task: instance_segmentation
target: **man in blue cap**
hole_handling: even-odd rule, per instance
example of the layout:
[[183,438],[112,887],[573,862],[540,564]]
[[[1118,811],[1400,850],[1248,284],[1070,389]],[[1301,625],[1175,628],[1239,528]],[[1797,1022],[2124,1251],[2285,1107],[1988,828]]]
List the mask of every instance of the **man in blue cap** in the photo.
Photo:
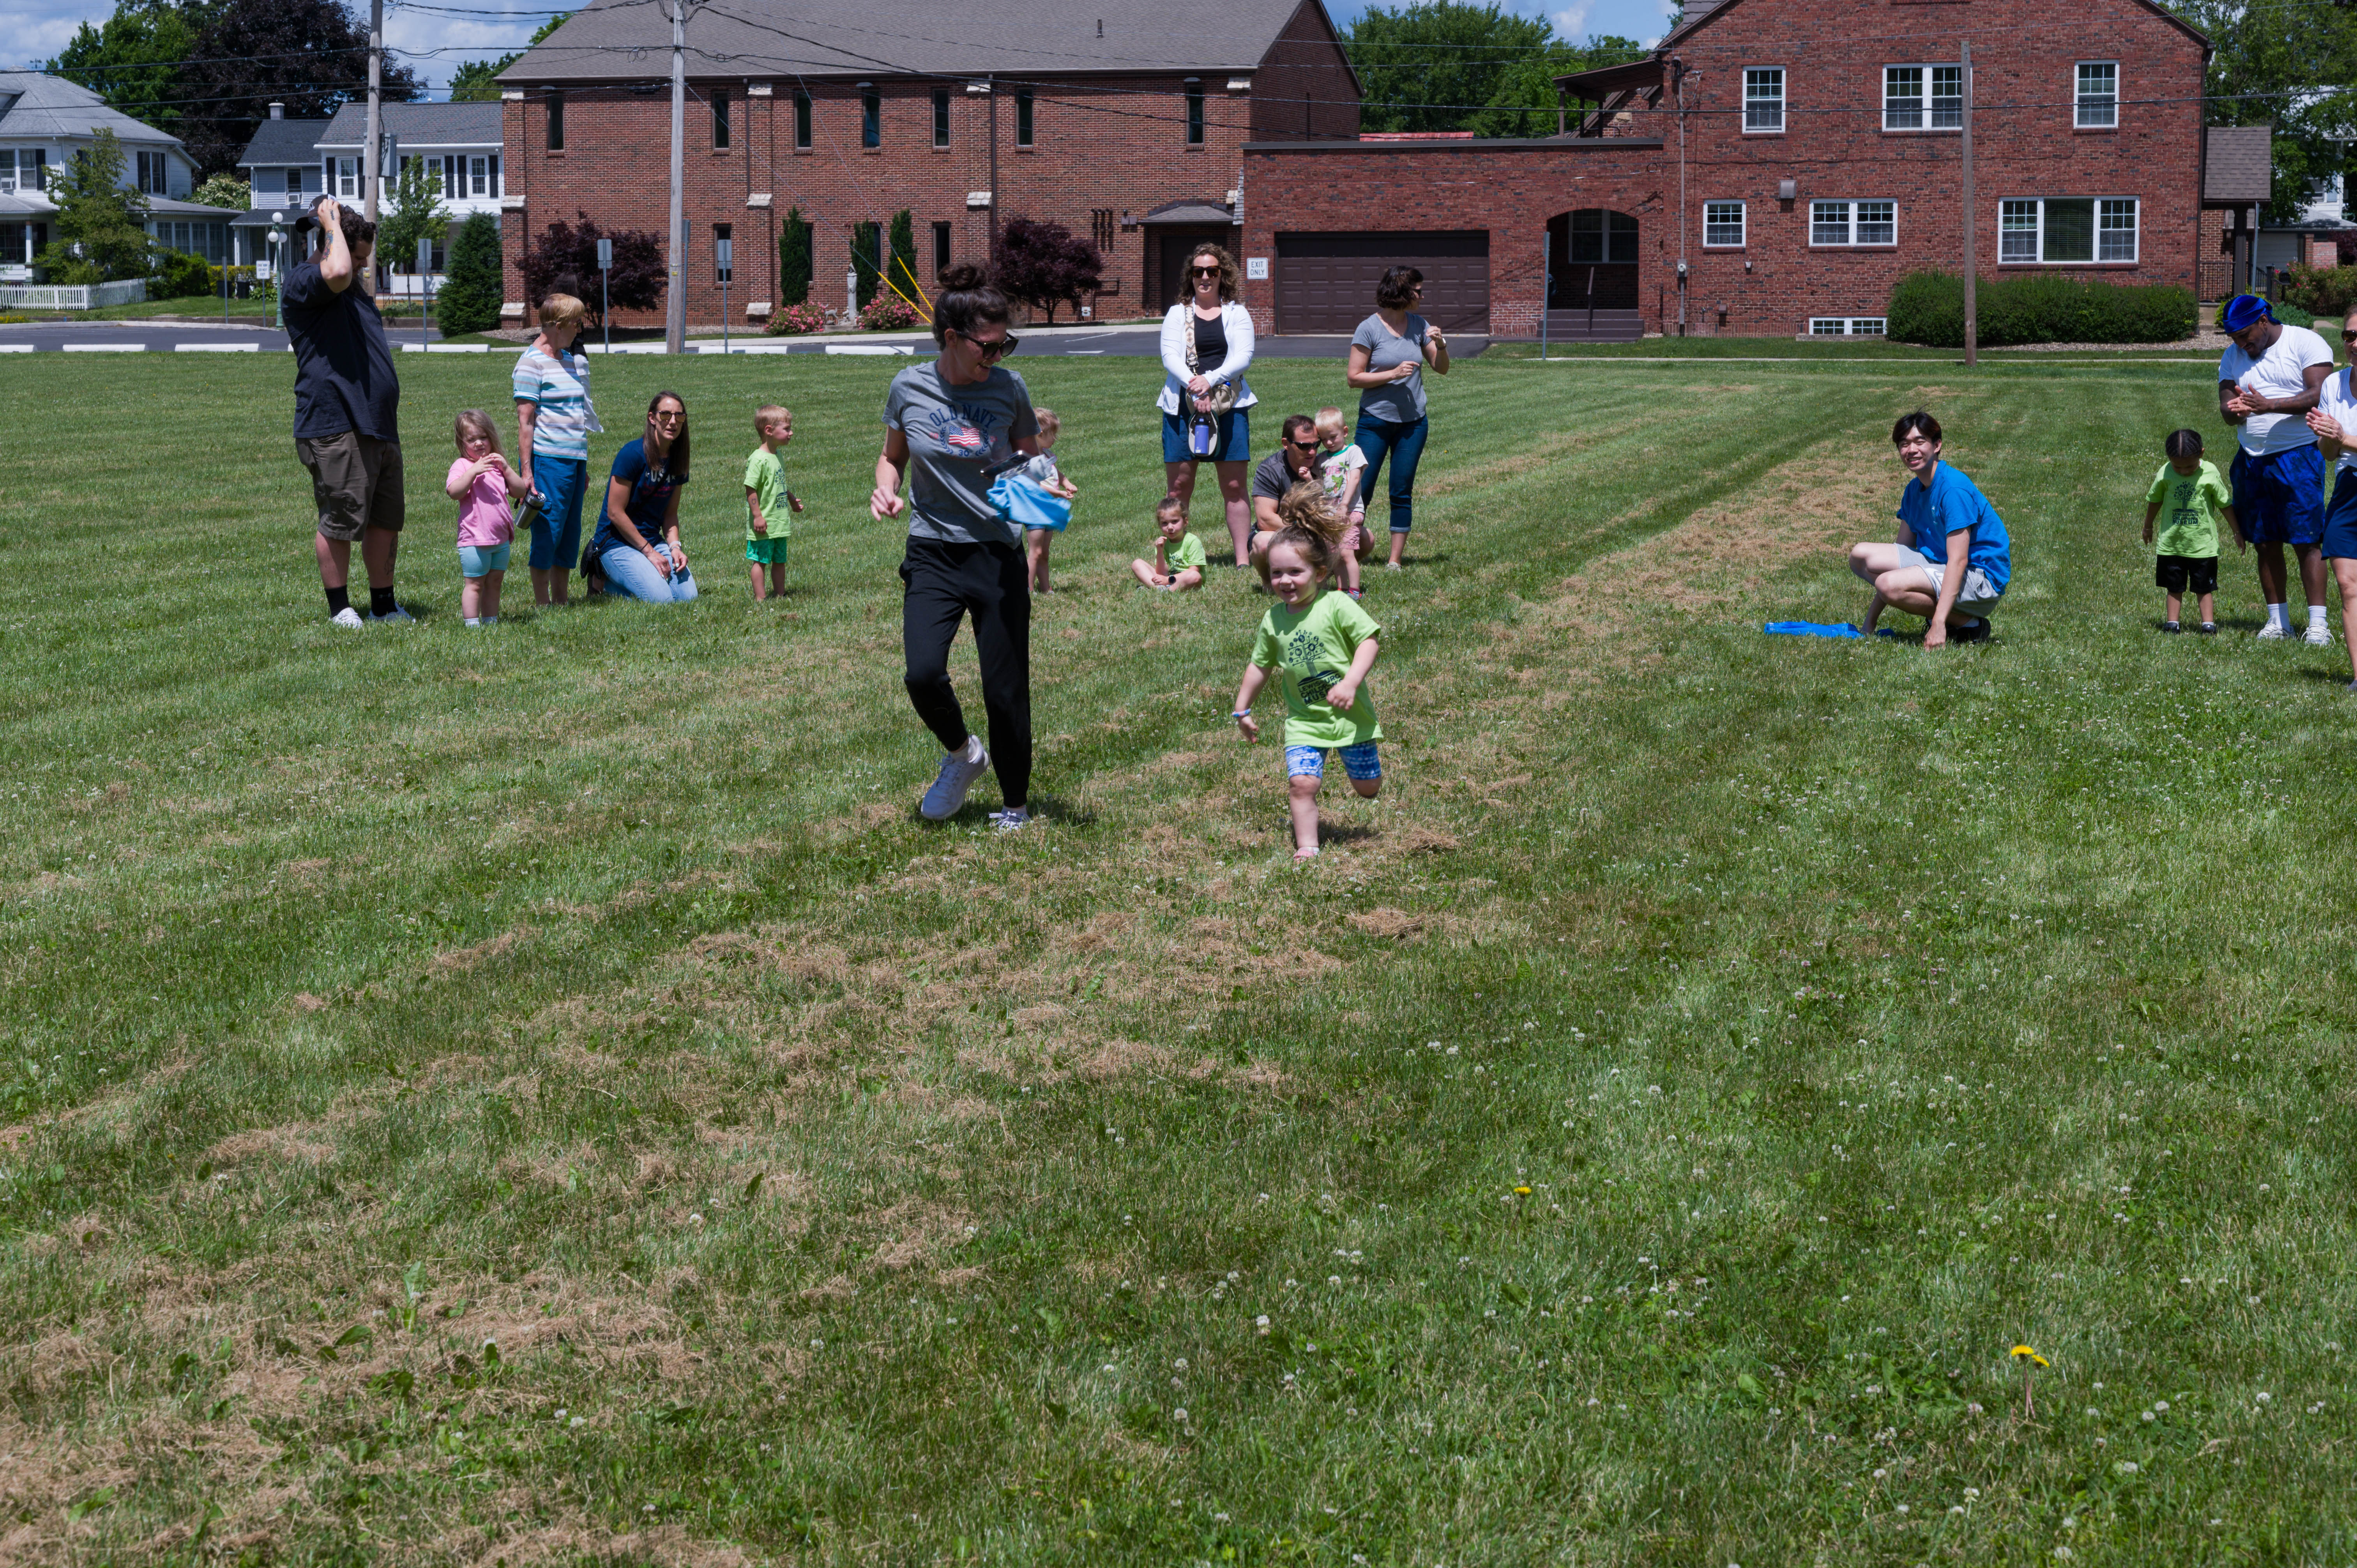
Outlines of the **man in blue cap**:
[[2239,449],[2229,472],[2235,509],[2253,544],[2268,611],[2260,639],[2283,639],[2297,636],[2288,620],[2284,544],[2290,543],[2298,559],[2309,614],[2303,641],[2314,646],[2330,646],[2321,546],[2324,520],[2324,462],[2304,416],[2318,405],[2320,390],[2334,370],[2334,355],[2322,338],[2309,329],[2277,323],[2266,299],[2241,294],[2228,303],[2220,319],[2233,344],[2222,353],[2218,375],[2221,416],[2238,429]]

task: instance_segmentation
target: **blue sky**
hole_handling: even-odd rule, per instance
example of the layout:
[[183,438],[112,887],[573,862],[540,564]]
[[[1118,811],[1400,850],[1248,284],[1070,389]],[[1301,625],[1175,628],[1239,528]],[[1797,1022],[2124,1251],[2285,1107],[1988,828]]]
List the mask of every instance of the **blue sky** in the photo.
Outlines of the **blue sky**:
[[[468,19],[402,9],[396,0],[387,7],[387,42],[393,49],[436,48],[454,50],[414,60],[435,89],[444,88],[457,65],[469,58],[492,58],[521,46],[542,17],[531,16],[513,23]],[[8,0],[7,44],[0,47],[0,67],[25,67],[51,57],[68,42],[82,21],[100,22],[113,11],[113,0]],[[1529,15],[1550,16],[1559,33],[1577,38],[1595,31],[1651,39],[1662,33],[1669,0],[1570,0],[1566,4],[1522,4],[1512,6]],[[1347,25],[1366,7],[1360,0],[1327,0],[1339,24]],[[484,0],[486,10],[497,5],[526,6],[534,0]]]

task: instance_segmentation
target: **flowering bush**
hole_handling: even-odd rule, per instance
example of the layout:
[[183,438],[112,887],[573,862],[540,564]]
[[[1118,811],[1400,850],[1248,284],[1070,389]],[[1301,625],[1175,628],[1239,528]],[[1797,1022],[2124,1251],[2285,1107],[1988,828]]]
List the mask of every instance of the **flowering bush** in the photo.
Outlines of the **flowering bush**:
[[877,294],[861,312],[857,323],[864,330],[899,330],[917,326],[920,319],[916,311],[897,294],[887,291]]
[[773,313],[766,329],[767,335],[802,335],[823,330],[825,323],[823,316],[819,307],[807,304],[788,306]]

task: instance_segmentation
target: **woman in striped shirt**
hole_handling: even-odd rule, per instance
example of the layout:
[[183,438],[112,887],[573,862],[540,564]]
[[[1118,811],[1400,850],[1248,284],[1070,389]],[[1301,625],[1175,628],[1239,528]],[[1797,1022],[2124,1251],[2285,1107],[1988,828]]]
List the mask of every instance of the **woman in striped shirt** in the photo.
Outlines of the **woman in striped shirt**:
[[540,332],[515,364],[512,386],[518,414],[522,478],[528,491],[537,491],[541,504],[532,522],[529,564],[537,605],[567,604],[569,573],[580,548],[581,512],[587,474],[587,434],[602,431],[590,395],[587,354],[567,351],[586,319],[586,306],[572,295],[554,294],[540,305]]

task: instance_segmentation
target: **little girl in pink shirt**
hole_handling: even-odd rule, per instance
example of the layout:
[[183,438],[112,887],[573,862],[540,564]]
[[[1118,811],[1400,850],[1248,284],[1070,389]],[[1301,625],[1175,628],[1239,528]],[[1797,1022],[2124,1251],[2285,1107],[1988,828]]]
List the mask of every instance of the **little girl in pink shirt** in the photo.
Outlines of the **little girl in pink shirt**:
[[479,628],[497,624],[501,584],[516,529],[510,497],[523,495],[529,487],[500,453],[495,427],[484,411],[468,409],[456,417],[454,432],[460,456],[453,463],[446,481],[446,492],[459,504],[457,542],[462,575],[462,612],[468,628]]

